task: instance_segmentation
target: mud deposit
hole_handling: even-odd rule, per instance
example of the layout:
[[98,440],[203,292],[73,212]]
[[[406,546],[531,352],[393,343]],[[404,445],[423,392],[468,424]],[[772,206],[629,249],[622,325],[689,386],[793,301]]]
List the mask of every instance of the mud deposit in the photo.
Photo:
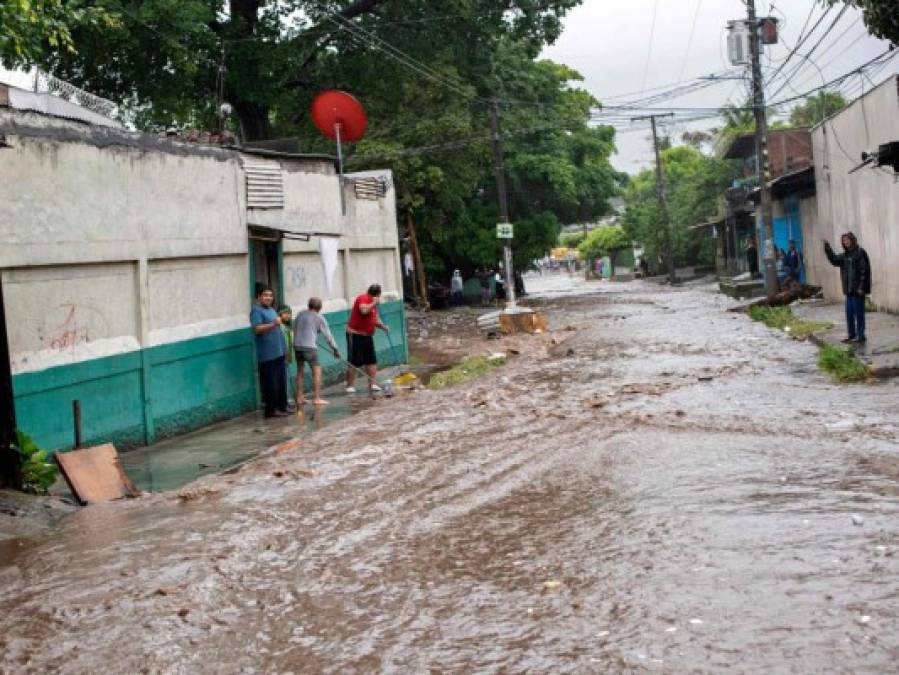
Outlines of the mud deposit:
[[815,371],[815,348],[723,311],[727,301],[703,286],[670,290],[636,282],[566,293],[562,283],[541,304],[557,332],[537,338],[507,365],[461,388],[400,396],[304,436],[298,446],[249,464],[235,474],[205,479],[181,491],[78,511],[32,545],[7,558],[0,573],[0,672],[64,672],[628,672],[893,673],[899,660],[899,394],[896,384],[836,386]]

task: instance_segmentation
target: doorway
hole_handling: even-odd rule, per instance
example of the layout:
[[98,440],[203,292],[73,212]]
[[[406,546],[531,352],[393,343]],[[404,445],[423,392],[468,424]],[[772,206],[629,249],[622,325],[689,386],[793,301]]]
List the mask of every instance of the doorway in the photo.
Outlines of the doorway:
[[250,247],[250,292],[254,301],[259,286],[269,286],[274,290],[276,306],[285,302],[282,292],[283,284],[282,251],[280,234],[272,231],[259,231],[251,230],[249,243]]

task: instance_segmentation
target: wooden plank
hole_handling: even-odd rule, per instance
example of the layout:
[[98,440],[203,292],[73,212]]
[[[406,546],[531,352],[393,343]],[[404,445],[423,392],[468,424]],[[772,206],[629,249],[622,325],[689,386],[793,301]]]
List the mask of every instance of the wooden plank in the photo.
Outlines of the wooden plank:
[[90,448],[55,454],[55,458],[70,489],[79,503],[85,505],[105,502],[126,497],[133,497],[140,494],[121,466],[116,448],[111,443]]
[[506,334],[511,334],[523,332],[528,333],[547,332],[547,323],[545,318],[540,312],[522,312],[513,314],[500,313],[499,318],[502,332]]

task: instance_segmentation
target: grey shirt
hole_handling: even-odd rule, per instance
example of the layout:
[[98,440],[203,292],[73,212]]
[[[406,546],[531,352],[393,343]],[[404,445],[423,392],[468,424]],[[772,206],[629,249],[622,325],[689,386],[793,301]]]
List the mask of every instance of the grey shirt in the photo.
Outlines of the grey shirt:
[[294,348],[317,349],[317,337],[319,333],[323,334],[331,348],[336,350],[337,346],[328,326],[327,322],[320,313],[306,309],[299,312],[294,320]]

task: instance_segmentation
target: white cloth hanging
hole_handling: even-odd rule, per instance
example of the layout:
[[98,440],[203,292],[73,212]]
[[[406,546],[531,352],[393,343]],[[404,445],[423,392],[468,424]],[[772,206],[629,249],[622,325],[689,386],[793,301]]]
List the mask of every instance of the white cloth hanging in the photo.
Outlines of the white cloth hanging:
[[319,237],[319,244],[320,254],[324,277],[325,287],[329,298],[332,293],[333,276],[336,271],[338,262],[338,247],[339,241],[337,237]]

